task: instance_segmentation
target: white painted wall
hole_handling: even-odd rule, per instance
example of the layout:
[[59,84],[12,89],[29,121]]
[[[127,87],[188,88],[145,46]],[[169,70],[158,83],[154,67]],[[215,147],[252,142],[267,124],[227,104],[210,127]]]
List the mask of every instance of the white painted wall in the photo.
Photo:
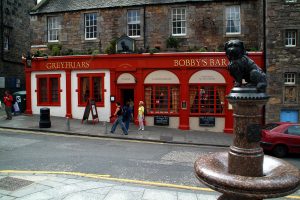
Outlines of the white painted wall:
[[[45,107],[50,108],[50,116],[52,116],[65,117],[66,113],[66,73],[63,71],[58,71],[52,72],[46,71],[48,72],[32,72],[31,75],[31,90],[32,96],[31,94],[32,112],[34,114],[40,114],[40,108],[41,108]],[[37,106],[37,82],[36,75],[44,75],[46,74],[61,74],[60,81],[60,86],[62,91],[60,94],[61,102],[61,106]]]
[[[110,85],[110,74],[109,70],[80,70],[76,71],[72,71],[71,74],[71,83],[72,103],[72,114],[73,118],[78,119],[82,119],[85,108],[86,107],[79,107],[78,104],[78,92],[75,91],[79,88],[78,83],[77,74],[84,73],[105,73],[104,80],[104,88],[107,92],[104,92],[104,107],[97,107],[98,116],[100,121],[109,121],[110,112],[111,108],[110,97],[111,92]],[[91,114],[89,118],[90,120],[92,119]]]

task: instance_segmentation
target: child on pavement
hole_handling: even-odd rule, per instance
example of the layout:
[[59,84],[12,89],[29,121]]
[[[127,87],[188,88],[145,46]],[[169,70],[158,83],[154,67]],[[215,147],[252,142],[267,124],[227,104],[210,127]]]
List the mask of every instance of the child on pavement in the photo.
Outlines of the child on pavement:
[[139,102],[138,114],[139,128],[138,130],[141,131],[139,130],[144,130],[144,105],[143,107],[144,102],[142,101]]

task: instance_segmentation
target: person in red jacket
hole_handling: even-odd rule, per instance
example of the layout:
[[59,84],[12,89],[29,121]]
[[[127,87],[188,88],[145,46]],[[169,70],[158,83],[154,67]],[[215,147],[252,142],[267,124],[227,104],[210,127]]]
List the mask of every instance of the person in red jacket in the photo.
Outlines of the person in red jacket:
[[12,110],[13,98],[11,94],[10,95],[9,91],[5,91],[4,101],[6,114],[7,116],[6,120],[11,120],[12,118]]

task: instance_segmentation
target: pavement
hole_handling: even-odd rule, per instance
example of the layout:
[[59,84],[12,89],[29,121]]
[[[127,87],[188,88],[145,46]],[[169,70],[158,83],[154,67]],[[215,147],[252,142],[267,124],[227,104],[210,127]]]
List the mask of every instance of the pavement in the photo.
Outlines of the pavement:
[[[144,181],[113,178],[108,175],[88,174],[77,172],[32,171],[0,170],[0,200],[84,200],[88,199],[107,200],[215,200],[220,194],[208,188],[197,187],[170,184]],[[39,128],[39,115],[14,115],[12,120],[5,120],[5,112],[0,108],[0,128],[42,132],[46,132],[94,137],[113,138],[132,140],[138,140],[167,143],[198,145],[228,147],[232,141],[232,135],[223,133],[192,131],[184,131],[176,129],[155,126],[151,127],[146,126],[144,131],[138,131],[136,126],[132,123],[129,129],[129,135],[122,135],[122,131],[119,127],[114,134],[109,133],[112,124],[105,122],[101,122],[94,124],[90,122],[81,123],[81,120],[72,119],[68,120],[65,118],[51,116],[51,128]],[[300,199],[300,190],[293,195],[276,199]]]
[[101,122],[93,124],[91,120],[82,122],[81,120],[75,119],[71,119],[67,120],[66,118],[50,116],[51,124],[51,128],[39,128],[39,115],[14,115],[12,120],[5,120],[5,114],[2,108],[0,111],[0,128],[5,128],[21,130],[48,132],[75,135],[97,137],[114,138],[155,142],[166,143],[187,144],[211,146],[227,147],[231,145],[233,139],[231,134],[216,132],[210,132],[187,130],[183,130],[168,128],[161,126],[146,126],[144,131],[138,131],[138,128],[135,124],[131,123],[129,129],[129,135],[123,135],[120,127],[117,128],[114,134],[110,133],[111,126],[112,124],[108,122]]

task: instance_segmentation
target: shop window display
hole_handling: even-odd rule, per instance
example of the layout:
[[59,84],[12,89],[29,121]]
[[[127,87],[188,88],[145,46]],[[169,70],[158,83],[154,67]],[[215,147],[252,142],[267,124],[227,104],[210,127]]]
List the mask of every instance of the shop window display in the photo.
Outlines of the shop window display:
[[48,105],[55,106],[60,106],[60,76],[58,73],[57,75],[53,74],[54,75],[38,75],[36,76],[37,80],[37,102],[38,106],[50,106]]
[[159,85],[157,86],[146,86],[145,89],[145,101],[146,113],[149,114],[174,114],[178,113],[179,103],[179,86],[163,85]]
[[224,110],[225,90],[226,86],[212,86],[194,85],[190,87],[189,91],[190,95],[190,113],[193,114],[202,114],[206,115],[213,114],[224,114]]
[[79,86],[78,92],[78,96],[79,106],[85,106],[88,100],[88,99],[93,98],[95,101],[97,106],[104,106],[104,74],[100,73],[101,74],[78,74],[78,88]]

